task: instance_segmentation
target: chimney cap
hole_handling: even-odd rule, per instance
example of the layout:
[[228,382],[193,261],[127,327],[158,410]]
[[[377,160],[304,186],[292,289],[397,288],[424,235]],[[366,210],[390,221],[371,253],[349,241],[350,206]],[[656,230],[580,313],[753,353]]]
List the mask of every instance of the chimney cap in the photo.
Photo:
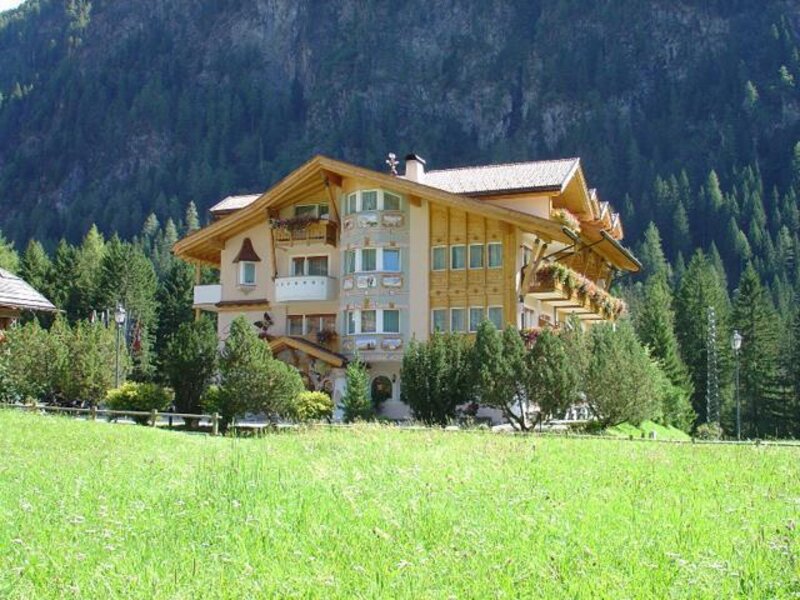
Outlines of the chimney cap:
[[426,162],[423,158],[418,155],[414,153],[410,153],[406,155],[405,160],[407,161],[414,160],[423,164],[426,164]]

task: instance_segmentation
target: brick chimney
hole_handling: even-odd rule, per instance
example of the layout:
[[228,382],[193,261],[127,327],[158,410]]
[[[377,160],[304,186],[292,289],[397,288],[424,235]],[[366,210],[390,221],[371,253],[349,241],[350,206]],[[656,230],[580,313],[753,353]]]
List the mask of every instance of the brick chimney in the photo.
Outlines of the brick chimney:
[[406,179],[420,183],[424,183],[425,175],[425,160],[417,155],[412,153],[407,155],[405,158],[406,163],[405,168],[405,177]]

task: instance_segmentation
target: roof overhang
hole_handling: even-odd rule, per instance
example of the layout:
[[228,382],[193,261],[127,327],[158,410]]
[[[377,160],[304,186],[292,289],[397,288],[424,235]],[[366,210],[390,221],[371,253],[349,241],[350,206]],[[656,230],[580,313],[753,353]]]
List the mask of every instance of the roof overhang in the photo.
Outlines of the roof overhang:
[[268,220],[268,211],[277,209],[301,197],[323,192],[331,178],[355,177],[368,180],[379,187],[384,187],[411,197],[423,199],[441,205],[468,211],[514,225],[548,239],[564,242],[568,241],[559,224],[547,219],[504,207],[486,203],[479,199],[451,193],[419,183],[318,155],[313,158],[288,175],[246,207],[222,218],[178,241],[172,248],[175,255],[189,262],[219,267],[221,250],[226,239]]
[[304,339],[291,336],[281,336],[269,342],[271,350],[275,354],[287,349],[295,350],[306,354],[327,363],[333,367],[342,367],[347,364],[347,359],[342,355]]

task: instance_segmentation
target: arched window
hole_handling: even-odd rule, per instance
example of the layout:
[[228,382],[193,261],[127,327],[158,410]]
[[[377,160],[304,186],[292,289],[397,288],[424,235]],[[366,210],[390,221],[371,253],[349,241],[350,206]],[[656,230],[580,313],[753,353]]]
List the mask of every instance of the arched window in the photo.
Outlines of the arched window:
[[393,385],[391,381],[388,377],[382,375],[377,377],[372,381],[371,390],[371,398],[374,405],[377,406],[387,400],[392,399],[393,389]]

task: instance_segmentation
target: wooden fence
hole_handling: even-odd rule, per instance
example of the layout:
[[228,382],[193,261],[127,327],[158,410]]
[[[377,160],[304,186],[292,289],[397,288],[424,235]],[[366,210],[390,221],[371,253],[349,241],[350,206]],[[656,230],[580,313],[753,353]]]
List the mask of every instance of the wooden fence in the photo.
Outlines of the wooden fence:
[[149,426],[156,427],[159,419],[163,417],[171,423],[171,418],[175,418],[199,420],[209,420],[211,425],[211,436],[219,435],[220,416],[217,412],[210,414],[194,414],[170,412],[160,412],[155,410],[147,411],[133,411],[102,409],[96,407],[84,408],[63,407],[39,404],[8,404],[2,406],[21,409],[35,412],[39,411],[82,415],[86,415],[92,421],[96,420],[99,415],[113,418],[118,417],[147,418]]

